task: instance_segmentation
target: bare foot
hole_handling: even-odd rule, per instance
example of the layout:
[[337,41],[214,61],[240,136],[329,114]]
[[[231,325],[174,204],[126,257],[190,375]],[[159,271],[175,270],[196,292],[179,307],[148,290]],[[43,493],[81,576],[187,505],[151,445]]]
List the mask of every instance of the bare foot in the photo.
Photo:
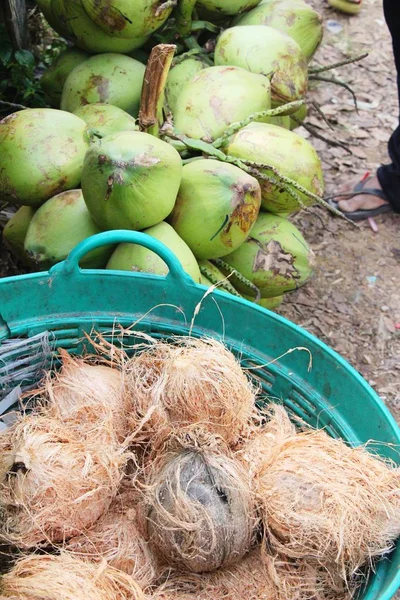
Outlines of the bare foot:
[[[340,200],[340,197],[337,198],[339,209],[343,212],[353,212],[359,210],[375,209],[388,204],[388,202],[375,195],[360,194],[352,197],[352,198],[345,200]],[[367,181],[365,185],[366,188],[371,188],[382,189],[376,175]],[[355,187],[353,186],[348,190],[342,190],[345,191],[350,191]]]

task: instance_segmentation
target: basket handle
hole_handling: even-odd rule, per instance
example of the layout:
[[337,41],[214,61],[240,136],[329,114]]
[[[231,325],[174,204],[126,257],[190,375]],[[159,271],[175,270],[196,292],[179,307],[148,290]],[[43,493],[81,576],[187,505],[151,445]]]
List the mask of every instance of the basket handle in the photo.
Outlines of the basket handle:
[[56,271],[61,271],[67,274],[73,274],[80,271],[79,263],[82,258],[91,251],[102,246],[126,243],[138,244],[154,252],[165,262],[169,269],[169,274],[172,278],[193,283],[192,279],[184,270],[181,264],[171,250],[158,240],[146,234],[140,232],[129,230],[114,230],[96,234],[80,242],[70,253],[66,260],[50,269],[50,273]]

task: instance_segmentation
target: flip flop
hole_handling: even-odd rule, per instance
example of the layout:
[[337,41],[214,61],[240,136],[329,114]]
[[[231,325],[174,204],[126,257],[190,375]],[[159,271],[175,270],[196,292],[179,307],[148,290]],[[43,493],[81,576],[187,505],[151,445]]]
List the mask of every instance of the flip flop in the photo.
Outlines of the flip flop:
[[[350,220],[357,221],[366,219],[390,212],[393,210],[388,198],[382,189],[365,187],[368,181],[374,177],[368,174],[367,173],[358,184],[357,183],[351,192],[342,192],[326,198],[326,200],[330,206],[341,212]],[[371,209],[360,209],[352,212],[348,212],[341,210],[335,198],[350,199],[358,195],[372,195],[384,200],[387,204]]]

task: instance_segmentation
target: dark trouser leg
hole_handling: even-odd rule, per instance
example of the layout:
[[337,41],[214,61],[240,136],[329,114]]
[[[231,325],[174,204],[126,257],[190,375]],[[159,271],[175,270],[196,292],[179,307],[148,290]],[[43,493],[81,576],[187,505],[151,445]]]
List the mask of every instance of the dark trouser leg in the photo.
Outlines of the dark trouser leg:
[[[385,165],[379,168],[377,173],[379,182],[395,211],[400,213],[400,124],[393,133],[389,141],[388,147],[391,164]],[[400,0],[383,0],[384,11],[386,22],[392,36],[394,57],[397,71],[397,79],[399,103],[400,103]]]

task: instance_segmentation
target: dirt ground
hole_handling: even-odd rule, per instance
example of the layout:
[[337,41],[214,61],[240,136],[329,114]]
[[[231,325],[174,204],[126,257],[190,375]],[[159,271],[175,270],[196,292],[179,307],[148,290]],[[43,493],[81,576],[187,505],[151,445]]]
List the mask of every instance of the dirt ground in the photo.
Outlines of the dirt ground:
[[[386,402],[396,417],[400,417],[400,215],[389,214],[375,219],[378,231],[373,231],[368,221],[356,228],[320,209],[313,209],[306,213],[302,213],[294,219],[316,252],[318,263],[315,277],[307,286],[289,296],[278,312],[313,333],[343,355],[371,384]],[[350,84],[358,96],[359,110],[357,114],[349,92],[340,87],[324,82],[312,84],[311,97],[316,100],[333,128],[329,128],[316,112],[311,112],[306,122],[332,140],[346,142],[352,154],[339,147],[332,147],[311,135],[310,139],[322,158],[328,193],[337,190],[351,178],[361,177],[367,171],[374,171],[379,164],[387,159],[386,150],[387,141],[398,120],[396,77],[393,61],[390,38],[382,15],[382,0],[365,0],[361,14],[356,17],[348,17],[332,11],[323,0],[311,0],[315,7],[324,14],[325,34],[323,45],[316,56],[314,64],[327,65],[367,52],[369,56],[361,62],[338,69],[325,75],[338,77]],[[0,248],[0,276],[16,274],[19,270],[5,249]],[[309,133],[302,128],[300,133],[309,138]]]
[[[294,220],[312,246],[318,258],[316,273],[312,281],[302,289],[290,295],[278,312],[311,332],[331,346],[350,362],[366,378],[388,405],[396,417],[400,417],[400,215],[388,214],[375,219],[378,231],[373,231],[368,221],[356,228],[320,209],[313,208],[310,213],[301,213]],[[324,65],[341,61],[347,58],[368,52],[369,56],[362,61],[325,74],[330,77],[334,74],[352,87],[359,101],[359,113],[355,112],[351,94],[340,87],[322,81],[311,93],[334,128],[330,130],[316,112],[309,115],[308,122],[330,139],[344,142],[350,147],[351,155],[340,147],[331,147],[313,136],[309,137],[322,159],[326,180],[327,193],[337,191],[352,178],[360,178],[368,171],[373,172],[380,163],[387,161],[387,141],[398,120],[398,106],[396,80],[390,37],[382,14],[382,0],[364,0],[362,12],[357,17],[348,17],[335,12],[320,0],[314,0],[314,6],[323,13],[325,21],[324,44],[315,57],[314,64]],[[308,131],[302,130],[303,135],[308,136]]]

